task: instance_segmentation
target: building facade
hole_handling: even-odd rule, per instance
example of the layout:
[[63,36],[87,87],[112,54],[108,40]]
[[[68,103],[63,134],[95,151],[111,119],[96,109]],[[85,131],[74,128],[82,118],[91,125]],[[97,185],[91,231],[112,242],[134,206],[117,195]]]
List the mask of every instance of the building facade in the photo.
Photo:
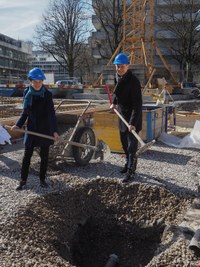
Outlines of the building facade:
[[[183,59],[182,65],[181,62],[184,54],[190,54],[190,57],[193,59],[196,48],[192,47],[194,41],[196,46],[200,46],[200,31],[195,31],[195,25],[200,25],[200,1],[196,0],[192,0],[184,1],[176,0],[172,1],[168,0],[155,0],[155,8],[154,17],[155,23],[154,32],[154,38],[162,54],[166,60],[169,64],[171,69],[176,76],[181,81],[187,80],[186,73],[184,73],[184,69],[183,64],[187,65],[186,64]],[[200,63],[194,62],[192,68],[193,76],[193,80],[198,79],[199,73]],[[155,52],[154,60],[155,66],[161,66],[162,64],[158,54]],[[199,39],[199,42],[195,41]],[[180,53],[176,51],[182,51]]]
[[0,84],[20,84],[27,83],[27,75],[28,71],[32,68],[37,67],[41,68],[44,72],[46,76],[46,83],[55,83],[59,80],[65,80],[69,78],[68,72],[67,72],[63,62],[63,65],[59,64],[51,54],[47,52],[36,50],[34,51],[32,48],[32,42],[27,42],[19,41],[4,35],[0,33]]
[[25,79],[26,81],[27,72],[30,66],[30,58],[32,51],[32,44],[29,42],[25,42],[17,40],[14,39],[2,34],[0,34],[0,84],[12,84],[23,83]]
[[[152,55],[152,62],[146,62],[157,67],[157,75],[166,75],[170,76],[167,67],[174,73],[177,80],[179,80],[181,70],[179,62],[173,58],[171,47],[176,45],[178,48],[178,42],[176,37],[173,33],[166,29],[166,27],[174,24],[173,20],[169,20],[169,16],[163,16],[162,23],[158,18],[162,12],[167,14],[171,14],[171,9],[175,10],[175,17],[179,18],[185,15],[181,13],[180,6],[180,1],[156,0],[149,0],[145,1],[137,0],[124,0],[122,4],[126,4],[126,10],[123,15],[123,41],[121,46],[118,51],[122,51],[128,54],[131,58],[135,56],[136,59],[140,58],[143,59],[143,63],[139,62],[134,62],[131,64],[145,64],[144,57],[144,53],[148,60],[148,54]],[[96,63],[93,68],[95,73],[99,75],[107,68],[105,60],[101,56],[99,52],[98,45],[104,42],[105,38],[105,30],[102,26],[96,15],[93,14],[92,21],[96,31],[92,33],[91,44],[93,57],[96,59]],[[200,3],[198,0],[189,1],[193,8],[193,17],[200,9]],[[188,2],[182,2],[182,8],[184,7],[186,13]],[[144,40],[144,47],[142,47],[141,40]],[[194,72],[199,68],[195,67]],[[94,5],[96,0],[92,0]],[[188,9],[188,14],[192,11]],[[200,14],[199,16],[199,25],[200,23]],[[180,28],[184,28],[180,24]],[[154,45],[158,48],[156,49]]]
[[54,82],[59,81],[57,80],[62,80],[66,79],[68,75],[66,69],[58,63],[50,53],[42,51],[38,51],[38,50],[36,51],[32,51],[31,62],[32,67],[38,67],[42,69],[46,75],[47,77],[49,73],[50,74],[53,74],[54,78]]

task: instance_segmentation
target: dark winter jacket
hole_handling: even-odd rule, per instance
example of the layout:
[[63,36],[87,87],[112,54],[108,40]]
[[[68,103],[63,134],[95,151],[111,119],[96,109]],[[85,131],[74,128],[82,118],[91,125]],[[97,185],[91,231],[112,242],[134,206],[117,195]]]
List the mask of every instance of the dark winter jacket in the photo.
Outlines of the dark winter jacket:
[[[57,132],[57,126],[55,113],[53,101],[51,92],[49,91],[43,86],[45,88],[45,92],[43,96],[33,95],[32,97],[32,101],[31,105],[28,105],[27,108],[24,108],[18,120],[17,120],[16,124],[20,129],[25,123],[27,119],[27,130],[48,135],[53,136],[53,132]],[[53,144],[53,140],[48,139],[28,134],[25,134],[24,142],[26,146],[48,146],[52,144]],[[29,87],[25,89],[24,94],[24,98],[27,93],[29,89]]]
[[[120,78],[119,78],[116,86],[114,92],[113,100],[113,104],[118,105],[118,110],[129,124],[135,126],[136,128],[136,132],[137,132],[141,131],[142,127],[142,97],[141,86],[139,81],[133,73],[129,70]],[[119,129],[123,132],[127,130],[127,128],[124,123],[120,120],[119,121]]]

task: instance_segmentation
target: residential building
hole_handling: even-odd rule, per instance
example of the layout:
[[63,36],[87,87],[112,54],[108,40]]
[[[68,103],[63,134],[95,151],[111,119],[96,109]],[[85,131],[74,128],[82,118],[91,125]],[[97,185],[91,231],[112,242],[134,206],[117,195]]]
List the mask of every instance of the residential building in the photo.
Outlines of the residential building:
[[67,68],[65,68],[59,64],[51,54],[47,52],[36,50],[38,51],[32,51],[31,62],[32,67],[37,67],[41,68],[44,72],[46,74],[53,74],[54,76],[54,82],[58,81],[59,80],[64,80],[66,79],[68,75],[66,69]]
[[5,35],[1,34],[0,35],[0,84],[14,84],[23,82],[26,78],[27,72],[29,68],[30,64],[29,59],[31,55],[32,51],[32,43],[30,42],[25,42],[18,40],[16,40]]
[[14,39],[4,35],[0,33],[0,84],[12,84],[27,83],[27,73],[31,68],[38,67],[42,69],[46,75],[48,81],[51,77],[51,82],[49,83],[54,83],[59,80],[64,80],[68,78],[68,74],[65,67],[58,63],[53,56],[49,53],[42,51],[32,51],[32,42],[26,42]]
[[[199,14],[200,6],[200,1],[198,0],[183,1],[155,0],[154,25],[154,38],[157,44],[157,45],[170,67],[173,72],[178,77],[176,78],[184,79],[184,75],[179,62],[175,59],[175,55],[180,61],[181,55],[175,52],[175,50],[180,50],[182,46],[181,43],[184,39],[184,30],[186,31],[185,36],[188,40],[186,43],[184,40],[184,45],[189,47],[189,45],[192,46],[189,42],[189,37],[193,35],[193,40],[199,38],[200,38],[199,31],[196,32],[196,36],[194,36],[194,32],[189,33],[189,29],[188,25],[191,25],[191,29],[195,28],[191,24],[191,21],[194,26],[197,22],[200,26],[200,12]],[[193,67],[194,78],[199,75],[200,71],[199,70],[200,64],[195,63]],[[155,53],[154,58],[154,64],[157,66],[161,66],[162,62],[161,61],[158,54]],[[186,47],[184,47],[181,52],[186,51]],[[183,26],[187,23],[187,28]],[[196,45],[200,45],[200,41],[199,44],[197,42]],[[180,39],[177,38],[177,34],[178,35]]]
[[[170,14],[170,5],[173,5],[173,9],[175,9],[175,16],[179,17],[183,16],[180,10],[180,1],[154,0],[141,1],[139,0],[124,0],[122,4],[126,4],[126,8],[124,8],[123,21],[123,42],[117,51],[122,51],[129,55],[132,60],[133,68],[135,68],[135,65],[145,64],[150,66],[154,65],[157,69],[156,75],[167,75],[170,79],[170,74],[178,81],[181,73],[180,64],[172,55],[171,46],[176,45],[178,48],[176,36],[165,27],[168,25],[172,25],[173,21],[163,19],[162,24],[158,18],[159,14],[163,11]],[[93,57],[96,59],[96,63],[93,68],[94,72],[99,75],[104,71],[107,73],[111,80],[113,76],[114,68],[112,68],[112,62],[108,64],[100,55],[98,46],[105,42],[105,30],[102,26],[96,15],[93,15],[92,22],[96,30],[96,31],[92,33],[91,44]],[[200,10],[200,3],[198,0],[194,0],[193,3],[193,15]],[[144,77],[144,84],[148,80]],[[141,41],[142,39],[144,42],[144,47]],[[186,8],[189,3],[185,3]],[[147,63],[144,59],[146,55]],[[199,69],[195,68],[194,72]],[[93,0],[93,4],[96,2]],[[110,55],[111,58],[114,55]],[[199,70],[197,74],[198,76]]]

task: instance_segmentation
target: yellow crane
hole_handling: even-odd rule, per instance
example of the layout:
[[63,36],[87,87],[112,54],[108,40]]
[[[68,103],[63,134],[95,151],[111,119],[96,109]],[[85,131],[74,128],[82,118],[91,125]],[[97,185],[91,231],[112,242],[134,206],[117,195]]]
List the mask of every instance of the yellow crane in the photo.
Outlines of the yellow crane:
[[133,0],[131,1],[123,0],[123,36],[122,51],[127,54],[130,58],[131,64],[145,64],[148,68],[148,65],[153,65],[153,52],[154,30],[154,0]]
[[130,59],[130,64],[144,64],[146,67],[146,77],[148,81],[148,85],[151,81],[156,69],[156,66],[154,66],[153,57],[156,53],[159,56],[164,66],[168,71],[172,78],[175,83],[177,84],[176,78],[172,72],[171,68],[164,58],[161,52],[157,46],[155,41],[154,30],[154,0],[123,0],[123,37],[116,50],[107,64],[107,65],[111,65],[116,55],[121,51],[127,54]]

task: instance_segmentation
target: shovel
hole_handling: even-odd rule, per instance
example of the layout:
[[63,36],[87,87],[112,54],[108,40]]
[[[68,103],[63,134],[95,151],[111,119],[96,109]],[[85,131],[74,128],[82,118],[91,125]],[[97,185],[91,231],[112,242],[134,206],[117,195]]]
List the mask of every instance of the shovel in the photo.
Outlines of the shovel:
[[[100,141],[98,142],[97,146],[87,145],[89,144],[84,144],[72,141],[64,140],[67,144],[75,146],[86,149],[90,149],[94,151],[95,153],[95,158],[96,158],[100,157],[102,160],[108,158],[110,154],[110,150],[109,148],[104,142]],[[23,133],[25,133],[40,137],[48,139],[55,141],[55,138],[52,136],[51,136],[44,134],[32,131],[21,129],[15,129],[12,131],[17,131]],[[4,128],[8,130],[11,130],[11,126],[4,125]]]
[[[137,151],[136,156],[138,156],[150,148],[155,142],[155,140],[153,140],[148,143],[144,143],[144,142],[138,134],[133,130],[131,130],[131,132],[139,142],[140,143],[140,147]],[[114,109],[114,111],[117,115],[123,122],[127,127],[128,129],[129,125],[128,122],[124,119],[122,115],[114,108],[113,111]],[[108,85],[106,85],[106,88],[110,104],[112,104],[112,100],[110,92]]]
[[[140,147],[137,151],[136,155],[138,156],[140,155],[151,147],[155,142],[155,140],[150,141],[149,143],[145,143],[137,133],[133,130],[131,130],[131,132],[136,138],[139,142],[140,143]],[[114,111],[117,115],[123,122],[128,128],[129,126],[129,124],[127,122],[119,112],[115,109],[114,110]]]

